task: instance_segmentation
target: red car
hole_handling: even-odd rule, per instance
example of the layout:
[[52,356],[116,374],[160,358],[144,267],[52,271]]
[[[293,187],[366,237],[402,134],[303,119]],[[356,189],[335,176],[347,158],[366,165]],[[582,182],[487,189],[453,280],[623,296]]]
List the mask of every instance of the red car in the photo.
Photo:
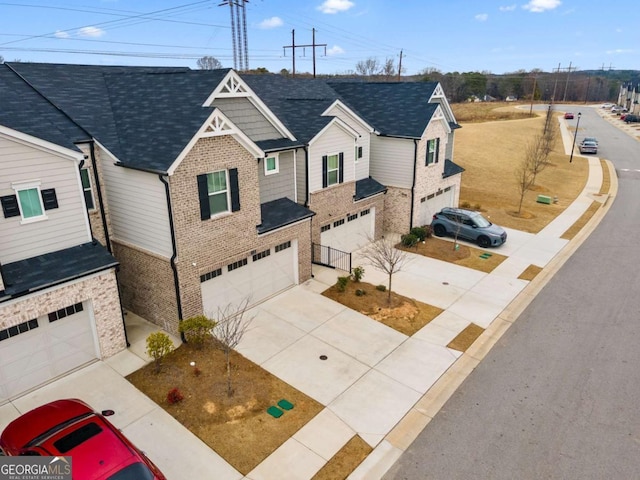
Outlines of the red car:
[[24,414],[9,424],[0,436],[0,447],[5,455],[18,456],[31,455],[54,456],[72,456],[72,479],[83,480],[166,480],[166,478],[152,462],[125,437],[121,432],[105,419],[104,415],[111,415],[113,411],[96,412],[84,402],[74,399],[63,399],[46,404]]
[[564,115],[564,119],[574,119],[574,114],[571,112],[566,112]]

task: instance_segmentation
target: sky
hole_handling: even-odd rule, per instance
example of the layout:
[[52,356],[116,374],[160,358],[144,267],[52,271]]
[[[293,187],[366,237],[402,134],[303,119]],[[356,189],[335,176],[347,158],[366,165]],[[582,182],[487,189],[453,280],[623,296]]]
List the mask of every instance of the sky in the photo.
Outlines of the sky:
[[[292,69],[292,55],[293,31],[296,45],[311,45],[315,31],[316,55],[316,72],[320,74],[342,74],[355,71],[358,62],[374,58],[381,64],[390,58],[397,69],[401,59],[404,74],[413,75],[433,68],[443,73],[479,71],[498,74],[537,69],[549,72],[555,69],[640,69],[640,45],[637,41],[637,23],[626,16],[637,14],[630,2],[615,0],[247,0],[245,7],[249,69],[262,67],[272,72]],[[197,58],[213,55],[226,67],[234,67],[230,9],[226,0],[17,0],[8,2],[0,0],[0,55],[7,61],[120,65],[163,65],[196,67]],[[296,72],[313,72],[312,47],[296,48]]]

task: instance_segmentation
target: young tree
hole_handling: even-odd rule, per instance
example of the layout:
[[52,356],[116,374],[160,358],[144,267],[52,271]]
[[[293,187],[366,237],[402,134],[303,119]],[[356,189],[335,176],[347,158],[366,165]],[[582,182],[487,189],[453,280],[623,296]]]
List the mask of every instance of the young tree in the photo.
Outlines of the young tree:
[[409,260],[407,252],[395,248],[394,243],[387,238],[383,238],[376,241],[369,237],[371,243],[363,249],[362,256],[377,270],[387,274],[388,278],[388,285],[387,289],[388,293],[387,304],[391,305],[392,281],[393,274],[400,272],[405,267]]
[[211,70],[223,68],[222,64],[219,60],[212,56],[204,56],[197,60],[197,65],[199,69],[207,70]]
[[533,173],[534,169],[533,164],[537,150],[536,146],[538,142],[534,141],[527,145],[524,155],[522,158],[515,171],[515,178],[519,196],[519,204],[517,213],[520,214],[524,197],[527,191],[529,191],[533,183],[534,177]]
[[218,310],[218,318],[212,333],[216,347],[224,353],[226,363],[227,381],[227,394],[230,398],[233,394],[230,357],[231,351],[235,349],[240,342],[251,322],[254,318],[245,318],[250,299],[246,298],[238,304],[229,304]]

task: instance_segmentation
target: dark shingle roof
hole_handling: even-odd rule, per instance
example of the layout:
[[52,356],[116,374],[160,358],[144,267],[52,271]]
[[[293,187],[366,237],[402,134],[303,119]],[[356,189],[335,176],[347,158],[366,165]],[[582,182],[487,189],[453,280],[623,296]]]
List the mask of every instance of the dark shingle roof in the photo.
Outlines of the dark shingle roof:
[[298,204],[287,198],[283,198],[261,204],[261,215],[262,223],[257,226],[258,233],[261,234],[286,226],[301,220],[312,217],[315,213],[303,206]]
[[89,242],[84,244],[61,250],[2,265],[1,269],[5,288],[4,293],[0,293],[1,302],[11,298],[33,292],[79,278],[117,266],[118,262],[101,244]]
[[444,170],[442,175],[444,179],[445,178],[455,175],[460,174],[466,170],[449,159],[445,159]]
[[0,124],[12,129],[50,142],[71,149],[78,150],[74,142],[90,140],[90,136],[77,125],[34,90],[6,65],[0,65]]
[[375,180],[370,177],[356,181],[356,184],[354,200],[356,201],[364,199],[377,194],[382,193],[387,191],[386,187]]

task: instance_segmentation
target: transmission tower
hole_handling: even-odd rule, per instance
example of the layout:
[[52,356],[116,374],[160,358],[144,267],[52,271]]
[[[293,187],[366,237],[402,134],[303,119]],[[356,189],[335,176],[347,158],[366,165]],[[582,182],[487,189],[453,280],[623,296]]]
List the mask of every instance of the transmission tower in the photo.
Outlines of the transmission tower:
[[225,0],[218,6],[224,6],[228,5],[230,9],[232,43],[234,63],[234,69],[244,71],[249,70],[246,18],[246,3],[249,3],[249,0]]

